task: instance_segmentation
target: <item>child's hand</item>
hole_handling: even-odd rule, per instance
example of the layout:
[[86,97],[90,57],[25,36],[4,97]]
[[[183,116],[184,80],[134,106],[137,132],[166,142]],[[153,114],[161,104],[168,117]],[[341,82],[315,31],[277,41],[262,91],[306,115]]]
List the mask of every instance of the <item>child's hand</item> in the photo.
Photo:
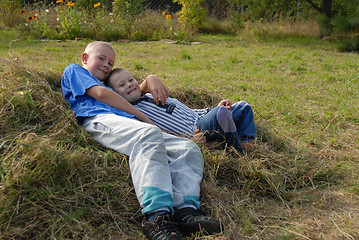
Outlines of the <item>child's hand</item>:
[[226,100],[222,100],[218,105],[219,106],[223,106],[230,110],[231,108],[232,102],[228,99],[224,99]]
[[153,75],[149,75],[141,85],[141,91],[144,93],[151,93],[154,98],[155,103],[158,104],[159,104],[161,98],[161,104],[163,105],[165,104],[167,99],[169,96],[169,92],[165,85],[163,83],[157,76]]
[[195,142],[197,145],[198,143],[202,144],[206,143],[206,138],[204,134],[204,132],[200,132],[200,130],[198,129],[196,129],[193,134],[193,136],[191,140]]

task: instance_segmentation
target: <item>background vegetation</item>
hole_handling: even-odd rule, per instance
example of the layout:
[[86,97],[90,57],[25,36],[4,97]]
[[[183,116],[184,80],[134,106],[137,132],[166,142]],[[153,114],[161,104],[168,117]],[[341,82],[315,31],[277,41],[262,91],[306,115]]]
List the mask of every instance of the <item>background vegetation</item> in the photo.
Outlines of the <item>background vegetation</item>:
[[0,26],[4,28],[16,26],[20,31],[28,33],[37,38],[62,39],[68,39],[89,38],[110,41],[122,39],[139,40],[150,40],[171,39],[183,41],[194,40],[193,35],[199,32],[232,34],[238,34],[244,30],[246,25],[254,22],[267,23],[298,22],[308,21],[312,23],[316,22],[319,27],[318,37],[325,37],[333,41],[341,41],[340,50],[349,51],[359,51],[359,11],[357,0],[281,0],[269,1],[247,0],[193,0],[189,1],[179,0],[93,0],[89,1],[79,0],[68,1],[64,0],[53,1],[49,0],[5,0],[0,3]]
[[[358,95],[359,63],[357,54],[338,51],[338,35],[320,39],[320,26],[313,21],[279,19],[275,21],[258,20],[241,22],[240,31],[230,34],[205,35],[177,22],[184,31],[185,38],[145,42],[118,40],[112,42],[117,54],[117,65],[129,69],[140,79],[152,73],[156,74],[171,88],[171,95],[194,107],[214,106],[220,99],[247,100],[252,106],[255,113],[258,137],[254,147],[243,156],[230,155],[215,146],[209,145],[200,146],[205,158],[205,171],[201,194],[202,208],[209,214],[221,219],[226,227],[225,232],[212,239],[359,239],[358,209],[359,197],[358,167],[359,151],[359,99]],[[76,36],[82,28],[72,31],[72,24],[65,28],[61,27],[67,17],[79,13],[63,3],[55,3],[51,9],[36,5],[27,6],[26,14],[37,16],[30,9],[39,9],[45,14],[52,14],[60,31],[52,32],[58,36],[53,40],[35,35],[35,20],[29,25],[28,15],[17,14],[24,6],[14,3],[6,5],[15,12],[7,17],[19,21],[12,27],[2,25],[0,44],[0,236],[5,239],[144,239],[140,229],[141,215],[129,174],[127,157],[98,145],[78,124],[60,92],[60,81],[63,70],[70,63],[80,63],[81,53],[92,37],[102,39],[106,31],[89,34],[88,39]],[[95,19],[97,15],[112,17],[107,11],[105,2],[94,8],[95,2],[88,9],[92,26],[105,23]],[[151,11],[155,20],[163,24],[175,24],[177,16],[168,11]],[[220,22],[206,18],[203,24],[225,28],[227,19]],[[140,28],[135,17],[126,34]],[[150,35],[142,35],[142,39],[155,39]],[[76,33],[70,42],[66,40],[71,33]],[[170,30],[170,25],[164,25],[163,32]],[[66,10],[56,11],[58,4]],[[55,18],[63,16],[60,24]],[[23,29],[27,29],[31,35],[24,34]],[[205,239],[194,235],[191,239]]]

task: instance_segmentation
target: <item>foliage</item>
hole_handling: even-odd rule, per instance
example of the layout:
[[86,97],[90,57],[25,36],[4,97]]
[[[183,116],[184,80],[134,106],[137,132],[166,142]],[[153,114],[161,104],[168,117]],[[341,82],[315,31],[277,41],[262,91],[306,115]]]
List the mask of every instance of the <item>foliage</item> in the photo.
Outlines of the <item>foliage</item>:
[[117,15],[123,17],[140,15],[139,14],[144,11],[145,8],[144,5],[145,0],[130,0],[132,1],[124,0],[114,0],[113,3],[113,13]]
[[331,19],[329,17],[324,14],[319,14],[318,19],[317,17],[318,24],[320,28],[320,36],[322,37],[326,37],[331,36],[333,32],[333,28]]
[[178,12],[179,18],[180,21],[186,26],[194,30],[197,30],[202,24],[204,20],[205,15],[205,11],[202,7],[201,4],[203,0],[175,0],[173,1],[182,5],[182,9]]
[[112,0],[75,0],[74,3],[75,3],[77,8],[83,10],[92,11],[96,8],[93,8],[94,5],[100,2],[102,7],[103,5],[107,10],[111,10],[112,8]]
[[333,18],[333,23],[338,29],[339,30],[345,32],[349,32],[359,28],[359,11],[358,2],[355,0],[343,0],[341,1],[336,1],[334,7],[333,6],[334,11],[333,11],[335,14]]
[[19,15],[20,4],[20,0],[3,0],[1,1],[0,2],[0,24],[5,27],[13,27],[17,25],[22,22],[22,16]]
[[[120,39],[143,40],[158,40],[164,38],[171,38],[177,40],[187,40],[191,39],[191,33],[183,25],[179,23],[178,19],[168,14],[164,17],[159,11],[144,11],[139,15],[134,15],[134,8],[129,8],[130,12],[125,12],[114,6],[115,13],[110,12],[99,2],[95,3],[89,11],[78,6],[74,2],[58,1],[54,4],[46,5],[42,4],[34,5],[32,9],[26,11],[26,14],[31,12],[30,19],[28,18],[26,24],[21,25],[22,30],[29,33],[38,38],[61,39],[68,39],[85,38],[100,39],[106,41],[112,41]],[[135,4],[130,6],[139,6],[142,0]],[[124,2],[118,1],[114,1],[118,4],[122,4]],[[24,20],[26,19],[24,14]]]

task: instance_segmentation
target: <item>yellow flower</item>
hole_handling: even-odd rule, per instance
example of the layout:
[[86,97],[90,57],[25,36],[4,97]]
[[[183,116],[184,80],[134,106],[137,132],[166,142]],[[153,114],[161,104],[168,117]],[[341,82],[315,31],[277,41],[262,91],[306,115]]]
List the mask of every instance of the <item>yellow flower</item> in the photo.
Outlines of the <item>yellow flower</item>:
[[163,12],[162,15],[164,16],[166,13],[167,12]]
[[167,14],[166,17],[166,19],[172,19],[172,16],[169,14]]
[[56,3],[64,3],[65,5],[66,1],[64,0],[57,0]]
[[27,11],[25,10],[21,10],[20,13],[20,15],[22,15]]
[[72,2],[69,2],[68,1],[67,6],[73,6],[76,5]]
[[95,8],[101,5],[101,2],[97,2],[99,3],[94,4],[94,8]]

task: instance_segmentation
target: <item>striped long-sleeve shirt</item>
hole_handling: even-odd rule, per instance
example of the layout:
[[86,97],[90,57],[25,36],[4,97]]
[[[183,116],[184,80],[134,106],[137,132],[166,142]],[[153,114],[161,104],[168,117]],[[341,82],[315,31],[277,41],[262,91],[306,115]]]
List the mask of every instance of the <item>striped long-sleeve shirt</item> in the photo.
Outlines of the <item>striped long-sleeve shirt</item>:
[[196,126],[197,121],[209,112],[210,108],[202,109],[192,109],[188,107],[182,103],[178,100],[173,98],[168,98],[165,105],[156,105],[151,94],[146,94],[141,97],[137,102],[133,103],[134,106],[149,117],[149,119],[162,129],[170,133],[182,136],[192,137],[194,131],[197,127]]

